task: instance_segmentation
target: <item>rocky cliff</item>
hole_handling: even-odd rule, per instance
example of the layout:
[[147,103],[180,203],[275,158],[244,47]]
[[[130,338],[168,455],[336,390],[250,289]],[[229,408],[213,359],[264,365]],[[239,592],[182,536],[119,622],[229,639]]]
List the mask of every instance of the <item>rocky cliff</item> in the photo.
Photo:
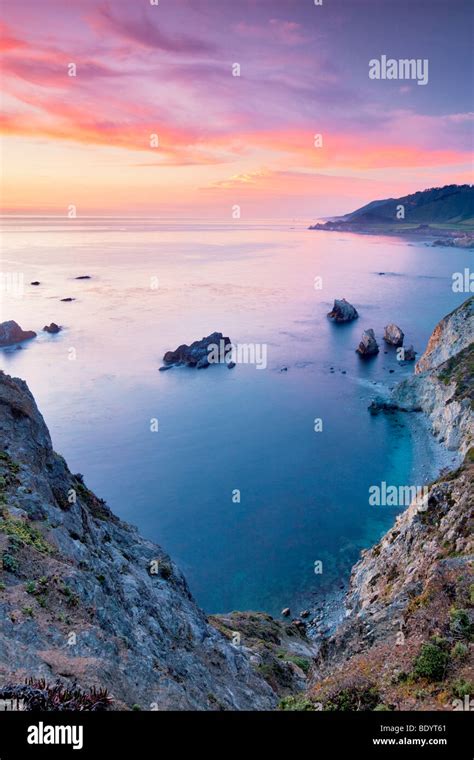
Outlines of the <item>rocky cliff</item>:
[[398,517],[394,525],[375,547],[365,552],[353,569],[347,603],[347,618],[334,636],[322,644],[310,691],[304,699],[295,698],[290,709],[452,709],[474,694],[472,649],[474,640],[473,525],[474,489],[473,483],[474,461],[472,443],[474,370],[473,351],[474,329],[473,308],[473,297],[441,321],[434,331],[424,355],[417,364],[415,376],[399,385],[386,407],[391,414],[397,409],[424,411],[430,418],[434,434],[439,436],[449,448],[459,451],[464,458],[460,467],[431,485],[426,500],[412,505]]
[[395,390],[392,400],[398,408],[409,411],[421,410],[427,414],[431,422],[433,432],[445,445],[449,449],[457,451],[463,456],[472,445],[473,437],[472,394],[473,390],[474,343],[474,297],[471,297],[453,312],[441,320],[433,332],[425,352],[416,365],[415,376],[400,384]]
[[116,708],[216,710],[271,709],[277,702],[276,694],[249,661],[248,653],[211,625],[192,598],[182,574],[161,548],[142,538],[134,528],[118,519],[84,484],[82,476],[70,472],[63,458],[53,451],[47,427],[25,382],[0,372],[0,685],[24,682],[26,677],[45,677],[49,683],[59,677],[65,684],[76,682],[81,688],[106,687]]

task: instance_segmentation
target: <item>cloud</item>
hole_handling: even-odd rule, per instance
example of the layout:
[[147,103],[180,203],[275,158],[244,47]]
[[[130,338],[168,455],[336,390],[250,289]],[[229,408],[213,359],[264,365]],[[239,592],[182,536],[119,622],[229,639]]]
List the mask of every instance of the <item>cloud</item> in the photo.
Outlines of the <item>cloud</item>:
[[238,23],[235,27],[236,32],[247,39],[257,39],[282,43],[286,45],[297,45],[307,42],[308,38],[304,35],[302,25],[296,22],[271,18],[266,25],[253,25],[244,21]]
[[[186,35],[169,35],[156,25],[154,12],[150,5],[146,11],[142,8],[139,13],[135,13],[118,16],[111,8],[110,3],[106,2],[89,19],[90,25],[100,32],[106,31],[115,33],[119,37],[137,43],[144,48],[157,49],[168,53],[207,54],[215,51],[215,45],[192,36]],[[134,11],[138,7],[131,4],[130,6]]]

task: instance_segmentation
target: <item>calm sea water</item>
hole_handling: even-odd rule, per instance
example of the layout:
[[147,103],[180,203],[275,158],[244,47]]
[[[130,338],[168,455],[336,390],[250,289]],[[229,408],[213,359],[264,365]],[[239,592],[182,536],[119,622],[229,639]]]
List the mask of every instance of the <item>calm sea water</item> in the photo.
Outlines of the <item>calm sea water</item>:
[[[25,294],[4,293],[2,320],[15,319],[25,329],[38,330],[38,338],[17,351],[1,351],[3,370],[27,381],[48,424],[55,448],[117,514],[138,526],[143,534],[161,544],[181,567],[198,601],[209,612],[259,608],[276,614],[284,605],[303,606],[346,578],[361,549],[375,542],[395,519],[394,508],[368,506],[368,487],[382,481],[396,485],[421,485],[436,474],[437,447],[429,439],[420,416],[371,417],[366,408],[374,394],[413,372],[412,366],[400,367],[392,350],[365,364],[354,352],[363,329],[373,327],[379,340],[388,321],[399,324],[420,353],[437,321],[466,297],[451,291],[451,274],[469,265],[469,252],[431,247],[403,240],[307,231],[306,222],[212,223],[197,220],[3,220],[4,271],[24,275]],[[184,368],[158,373],[164,351],[219,330],[236,342],[267,344],[269,366],[262,371],[251,365],[215,366],[201,372]],[[325,317],[335,297],[345,297],[359,309],[360,319],[347,326],[335,326]],[[57,337],[40,332],[52,320],[65,326]],[[323,432],[314,432],[315,417],[323,419]],[[323,575],[313,573],[316,560],[323,561]],[[322,290],[314,290],[314,277],[322,277]],[[158,419],[158,433],[149,430],[152,418]],[[231,498],[235,489],[240,490],[240,504]],[[74,277],[89,274],[93,279],[80,281]]]

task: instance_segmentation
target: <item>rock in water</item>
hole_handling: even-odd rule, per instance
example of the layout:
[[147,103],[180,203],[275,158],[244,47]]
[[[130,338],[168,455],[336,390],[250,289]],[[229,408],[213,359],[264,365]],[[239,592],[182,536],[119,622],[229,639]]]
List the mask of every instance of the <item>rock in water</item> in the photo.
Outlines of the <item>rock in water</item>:
[[162,359],[166,365],[184,365],[201,369],[209,366],[210,363],[209,358],[209,348],[215,346],[219,357],[219,361],[213,363],[224,363],[226,355],[231,347],[231,343],[230,339],[219,332],[214,332],[201,340],[193,342],[190,346],[183,344],[173,351],[167,351]]
[[57,324],[53,322],[48,326],[44,326],[43,331],[47,332],[51,334],[55,334],[61,331],[62,327],[57,325]]
[[354,306],[349,303],[344,297],[342,300],[335,299],[332,311],[327,314],[328,317],[338,323],[350,322],[351,321],[358,318],[358,313]]
[[379,348],[375,336],[373,329],[370,328],[363,333],[359,345],[356,350],[360,356],[365,357],[373,356],[379,353]]
[[393,323],[391,323],[385,327],[384,332],[384,341],[390,345],[397,347],[403,346],[404,334],[402,330],[396,325]]
[[24,341],[33,338],[37,335],[34,331],[24,331],[15,321],[11,320],[0,324],[0,347],[10,346]]
[[404,349],[403,354],[403,360],[406,361],[414,361],[416,358],[416,352],[414,349],[413,345],[411,345]]

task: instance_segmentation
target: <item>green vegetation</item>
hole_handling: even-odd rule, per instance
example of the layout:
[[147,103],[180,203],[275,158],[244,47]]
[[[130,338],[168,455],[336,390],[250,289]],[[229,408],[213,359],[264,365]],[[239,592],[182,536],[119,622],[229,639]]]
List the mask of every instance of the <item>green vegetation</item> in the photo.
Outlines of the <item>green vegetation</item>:
[[468,646],[461,642],[457,642],[454,646],[451,651],[451,655],[454,659],[461,660],[461,661],[466,659],[469,651]]
[[279,652],[277,655],[279,659],[281,659],[287,662],[292,662],[298,667],[306,674],[308,673],[311,667],[311,662],[307,659],[303,657],[289,654],[285,652]]
[[283,711],[317,711],[317,706],[313,702],[305,697],[295,696],[287,696],[282,699],[279,704],[279,709]]
[[167,580],[172,576],[172,568],[170,564],[166,562],[160,561],[159,564],[159,574],[162,579]]
[[424,678],[430,681],[438,681],[444,679],[449,661],[449,654],[447,650],[449,645],[447,641],[439,637],[433,637],[428,643],[424,643],[421,648],[420,653],[415,659],[412,674],[415,679]]
[[53,548],[44,538],[40,531],[29,524],[27,521],[6,516],[0,517],[0,531],[9,536],[17,538],[23,544],[31,547],[40,553],[48,555],[52,553]]
[[473,633],[473,627],[470,621],[468,612],[464,609],[459,609],[452,607],[449,616],[449,620],[450,632],[455,636],[459,636],[471,640],[474,638]]
[[[454,394],[454,398],[459,402],[466,398],[471,399],[471,407],[474,406],[473,390],[474,386],[474,344],[471,344],[457,354],[446,361],[438,377],[446,386],[452,383],[456,385]],[[471,452],[471,448],[468,453],[469,461],[473,461]]]
[[330,697],[324,704],[324,711],[374,711],[380,703],[380,696],[375,686],[354,686],[344,688],[333,694]]
[[2,566],[3,570],[7,572],[16,573],[19,567],[19,563],[17,559],[11,554],[5,551],[2,556]]
[[65,584],[60,590],[66,598],[66,602],[69,607],[73,608],[78,606],[80,601],[80,597],[69,587]]
[[474,682],[460,678],[452,683],[451,688],[453,696],[462,699],[466,696],[470,696],[474,694]]
[[9,454],[6,451],[2,450],[0,452],[0,463],[7,467],[10,472],[15,475],[19,473],[20,465],[13,461]]

